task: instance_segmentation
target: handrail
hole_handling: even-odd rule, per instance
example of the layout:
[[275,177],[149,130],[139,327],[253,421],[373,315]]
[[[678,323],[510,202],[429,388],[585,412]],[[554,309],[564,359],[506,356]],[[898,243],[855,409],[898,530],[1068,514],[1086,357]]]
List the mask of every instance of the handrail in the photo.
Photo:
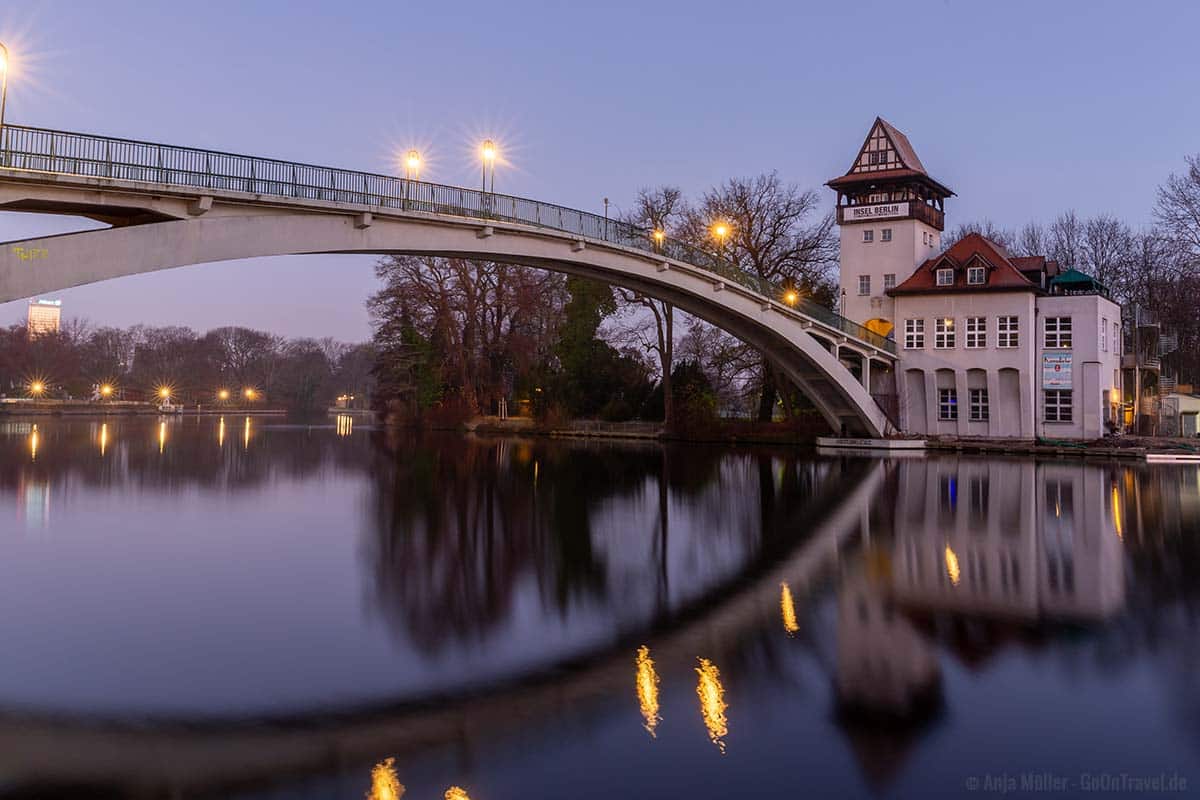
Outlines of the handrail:
[[[769,298],[782,298],[784,289],[705,250],[672,238],[656,239],[649,230],[584,211],[518,197],[379,174],[112,137],[6,124],[0,132],[0,168],[142,182],[204,190],[236,191],[276,197],[337,202],[514,223],[550,229],[644,251],[692,265]],[[815,302],[801,299],[785,305],[836,330],[894,356],[895,343]]]

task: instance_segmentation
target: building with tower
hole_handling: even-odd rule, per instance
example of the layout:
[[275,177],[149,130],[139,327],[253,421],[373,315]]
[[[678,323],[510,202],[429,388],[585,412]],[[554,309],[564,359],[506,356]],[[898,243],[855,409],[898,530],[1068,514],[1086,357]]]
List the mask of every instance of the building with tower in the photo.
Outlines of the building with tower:
[[1121,311],[1101,284],[1040,255],[1019,257],[977,233],[942,248],[946,200],[955,194],[930,176],[905,135],[878,117],[846,175],[827,182],[836,192],[841,244],[842,315],[896,341],[900,361],[894,371],[897,426],[908,433],[962,437],[1095,439],[1121,426]]

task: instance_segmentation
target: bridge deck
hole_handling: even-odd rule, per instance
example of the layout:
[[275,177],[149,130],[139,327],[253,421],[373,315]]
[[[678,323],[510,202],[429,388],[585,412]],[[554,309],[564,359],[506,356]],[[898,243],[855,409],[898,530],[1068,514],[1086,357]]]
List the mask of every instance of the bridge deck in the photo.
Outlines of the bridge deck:
[[[404,213],[408,211],[534,226],[647,252],[701,269],[778,303],[784,295],[782,288],[703,249],[669,237],[656,238],[652,231],[587,212],[524,198],[373,173],[117,138],[6,124],[0,134],[0,168],[22,172],[94,178],[203,191],[229,191],[276,198],[359,205],[366,210],[383,209]],[[800,299],[789,306],[823,329],[870,346],[884,357],[896,357],[896,344],[810,300]]]

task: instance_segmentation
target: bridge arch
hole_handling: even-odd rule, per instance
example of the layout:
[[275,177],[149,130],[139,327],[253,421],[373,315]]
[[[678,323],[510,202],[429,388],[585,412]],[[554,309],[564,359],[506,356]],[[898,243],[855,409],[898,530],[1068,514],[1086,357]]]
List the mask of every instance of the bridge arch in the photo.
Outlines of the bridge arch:
[[[789,306],[750,279],[710,263],[700,265],[678,258],[679,251],[659,252],[610,235],[607,220],[601,236],[580,234],[597,224],[580,213],[549,206],[535,209],[539,221],[547,209],[558,209],[558,227],[521,221],[525,201],[446,187],[432,187],[457,193],[465,203],[485,204],[485,218],[432,202],[409,201],[409,194],[431,185],[402,182],[403,199],[388,204],[386,195],[319,189],[296,184],[288,197],[278,185],[253,178],[248,188],[274,190],[268,193],[198,185],[195,173],[175,181],[160,168],[155,182],[128,178],[132,165],[107,162],[108,177],[97,177],[97,164],[67,157],[5,153],[4,166],[0,166],[0,210],[84,216],[108,222],[112,227],[7,243],[0,252],[0,303],[119,277],[196,264],[291,254],[397,254],[470,258],[528,265],[599,280],[664,300],[723,329],[761,350],[804,390],[834,430],[879,437],[896,430],[869,390],[843,363],[846,352],[890,366],[895,359],[891,343],[825,310]],[[80,135],[48,132],[48,151],[60,153]],[[512,200],[512,214],[500,214],[498,207]],[[11,149],[12,126],[5,127],[5,143]],[[352,172],[370,189],[370,175]],[[346,174],[329,170],[332,184]],[[146,178],[144,165],[135,177]]]

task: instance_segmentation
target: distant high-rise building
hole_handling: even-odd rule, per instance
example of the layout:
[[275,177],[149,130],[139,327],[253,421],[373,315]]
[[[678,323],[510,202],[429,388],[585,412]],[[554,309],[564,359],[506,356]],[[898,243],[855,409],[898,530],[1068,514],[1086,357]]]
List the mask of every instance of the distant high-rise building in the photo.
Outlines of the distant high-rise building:
[[61,300],[53,300],[40,299],[29,302],[27,327],[30,338],[51,334],[59,333],[61,322]]

